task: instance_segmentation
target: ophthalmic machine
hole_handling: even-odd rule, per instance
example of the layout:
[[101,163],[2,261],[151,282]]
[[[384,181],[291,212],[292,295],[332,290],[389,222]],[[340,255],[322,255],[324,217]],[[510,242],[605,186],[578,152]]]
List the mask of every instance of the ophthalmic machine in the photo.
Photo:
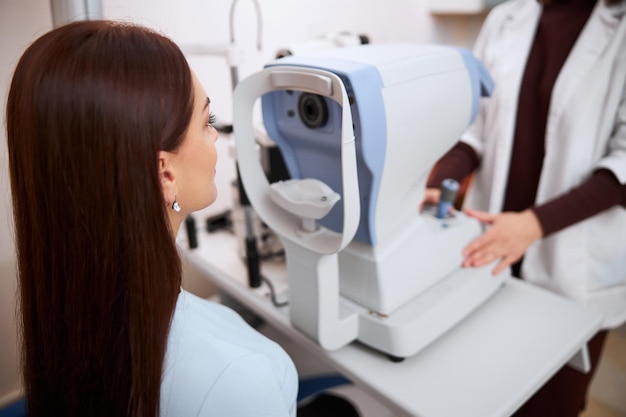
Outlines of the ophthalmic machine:
[[[480,98],[492,94],[493,82],[480,62],[467,50],[447,46],[406,44],[369,45],[325,50],[278,59],[239,83],[234,94],[234,130],[238,165],[243,185],[256,214],[279,236],[285,250],[289,289],[289,315],[292,325],[331,351],[357,340],[398,360],[415,354],[460,321],[496,292],[504,278],[491,276],[490,268],[462,269],[462,248],[483,231],[480,223],[459,213],[438,215],[433,210],[418,211],[431,167],[460,137],[477,116]],[[252,119],[260,97],[264,128],[280,150],[291,178],[270,184],[260,164]]]

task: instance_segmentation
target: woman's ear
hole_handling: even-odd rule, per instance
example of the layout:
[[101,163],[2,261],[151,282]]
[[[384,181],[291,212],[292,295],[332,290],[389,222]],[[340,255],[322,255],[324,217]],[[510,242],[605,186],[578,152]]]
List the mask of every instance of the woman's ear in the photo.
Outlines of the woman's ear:
[[176,177],[173,169],[172,158],[173,154],[165,151],[159,151],[158,162],[158,173],[161,184],[164,203],[166,206],[170,206],[176,199],[177,188],[176,185]]

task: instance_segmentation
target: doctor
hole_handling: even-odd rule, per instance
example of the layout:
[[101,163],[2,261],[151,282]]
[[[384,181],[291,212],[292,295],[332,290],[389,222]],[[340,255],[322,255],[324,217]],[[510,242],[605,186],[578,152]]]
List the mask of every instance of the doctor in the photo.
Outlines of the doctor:
[[[608,328],[620,326],[626,319],[626,20],[626,0],[512,0],[495,7],[487,18],[475,45],[475,51],[495,80],[495,95],[483,101],[480,115],[458,144],[443,157],[432,174],[425,202],[438,202],[438,186],[446,176],[462,181],[469,173],[475,173],[464,202],[465,212],[490,226],[484,234],[464,249],[464,267],[480,266],[496,261],[495,274],[511,267],[514,275],[570,298],[604,315],[603,330],[590,341],[592,365],[595,370]],[[516,416],[577,416],[584,407],[587,389],[593,373],[583,374],[565,367],[519,410]]]

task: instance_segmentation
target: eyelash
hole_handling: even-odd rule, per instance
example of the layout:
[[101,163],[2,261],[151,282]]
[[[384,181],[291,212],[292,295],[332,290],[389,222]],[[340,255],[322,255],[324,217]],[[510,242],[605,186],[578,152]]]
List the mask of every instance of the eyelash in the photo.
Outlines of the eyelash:
[[212,112],[210,113],[209,114],[208,120],[207,122],[207,126],[211,126],[211,125],[215,124],[216,120],[216,115]]

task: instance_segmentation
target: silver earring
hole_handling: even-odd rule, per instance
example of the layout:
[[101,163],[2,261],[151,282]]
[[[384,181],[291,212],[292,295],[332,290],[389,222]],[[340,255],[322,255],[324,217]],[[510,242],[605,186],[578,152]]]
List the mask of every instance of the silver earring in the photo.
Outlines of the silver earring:
[[180,212],[181,210],[181,208],[178,202],[177,203],[176,195],[174,201],[172,204],[171,208],[176,212]]

